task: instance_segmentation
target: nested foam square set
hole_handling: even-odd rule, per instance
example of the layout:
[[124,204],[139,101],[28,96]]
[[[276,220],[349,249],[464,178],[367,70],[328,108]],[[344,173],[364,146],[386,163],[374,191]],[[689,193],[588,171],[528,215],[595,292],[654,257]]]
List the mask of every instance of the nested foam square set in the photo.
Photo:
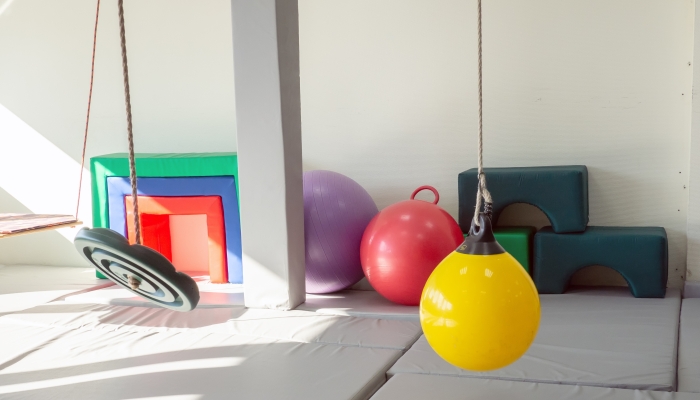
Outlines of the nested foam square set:
[[[143,244],[158,251],[171,261],[177,269],[192,274],[209,275],[212,283],[242,283],[240,216],[238,200],[238,177],[237,154],[231,153],[145,154],[137,154],[136,160],[139,206],[143,227]],[[117,153],[91,158],[93,222],[95,227],[109,228],[125,236],[134,244],[133,203],[127,154]]]

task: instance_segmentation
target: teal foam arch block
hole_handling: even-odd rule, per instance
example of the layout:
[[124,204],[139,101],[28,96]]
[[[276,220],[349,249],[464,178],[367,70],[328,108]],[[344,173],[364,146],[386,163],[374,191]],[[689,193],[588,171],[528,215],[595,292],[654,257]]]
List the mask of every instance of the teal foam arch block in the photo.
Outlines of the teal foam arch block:
[[661,298],[665,296],[668,273],[668,241],[665,229],[660,227],[589,227],[583,233],[556,234],[549,226],[536,232],[534,242],[534,264],[533,279],[539,292],[545,294],[559,294],[565,291],[572,276],[575,272],[587,266],[598,265],[606,266],[620,273],[626,280],[633,295],[639,298]]
[[[570,166],[521,167],[505,168],[484,168],[488,188],[494,200],[492,222],[496,224],[501,213],[507,206],[516,203],[525,203],[533,205],[542,210],[549,219],[555,232],[559,233],[582,232],[587,227],[589,213],[588,192],[588,172],[586,166],[580,165]],[[476,205],[477,177],[477,169],[470,169],[459,174],[458,179],[459,207],[459,223],[464,233],[468,232]]]

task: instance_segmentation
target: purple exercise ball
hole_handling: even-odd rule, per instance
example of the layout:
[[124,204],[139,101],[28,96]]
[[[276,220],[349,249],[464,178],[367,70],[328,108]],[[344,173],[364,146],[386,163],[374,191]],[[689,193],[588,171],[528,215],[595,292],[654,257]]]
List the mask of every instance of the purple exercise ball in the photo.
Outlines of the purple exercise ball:
[[316,170],[303,173],[304,214],[306,257],[306,292],[311,293],[328,293],[348,288],[362,279],[364,275],[360,260],[360,244],[365,229],[372,218],[378,213],[378,209],[370,195],[355,181],[341,174],[332,171]]

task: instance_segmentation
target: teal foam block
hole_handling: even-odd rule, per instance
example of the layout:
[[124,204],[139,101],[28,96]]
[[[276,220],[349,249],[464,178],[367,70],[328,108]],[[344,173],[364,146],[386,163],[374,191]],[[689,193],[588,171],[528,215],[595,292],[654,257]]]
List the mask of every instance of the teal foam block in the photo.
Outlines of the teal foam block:
[[660,227],[589,227],[582,233],[556,234],[549,226],[536,233],[534,241],[534,264],[533,279],[540,293],[559,294],[565,291],[573,274],[582,268],[593,265],[600,265],[608,267],[620,273],[627,282],[633,295],[639,298],[661,298],[665,296],[668,273],[668,242],[665,229]]
[[[542,210],[549,219],[555,232],[560,233],[583,232],[587,226],[589,213],[588,192],[588,174],[586,166],[575,165],[571,166],[557,166],[510,168],[484,168],[488,188],[494,200],[492,222],[496,224],[501,212],[509,205],[516,203],[525,203],[533,205]],[[464,232],[468,232],[476,203],[477,177],[477,169],[470,169],[459,174],[458,179],[459,207],[459,224]]]

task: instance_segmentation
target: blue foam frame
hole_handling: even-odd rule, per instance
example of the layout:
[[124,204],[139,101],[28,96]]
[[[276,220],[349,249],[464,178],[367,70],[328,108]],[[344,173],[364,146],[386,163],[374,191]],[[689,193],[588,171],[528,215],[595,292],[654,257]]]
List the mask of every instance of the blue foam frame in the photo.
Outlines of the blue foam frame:
[[[242,264],[242,253],[240,219],[235,180],[234,176],[219,176],[215,177],[177,177],[161,178],[143,177],[137,178],[138,194],[144,196],[220,196],[222,201],[225,227],[228,279],[230,283],[243,283]],[[109,228],[125,236],[127,232],[126,221],[126,210],[124,196],[131,196],[131,185],[128,177],[114,177],[107,177],[107,185],[109,204]]]

